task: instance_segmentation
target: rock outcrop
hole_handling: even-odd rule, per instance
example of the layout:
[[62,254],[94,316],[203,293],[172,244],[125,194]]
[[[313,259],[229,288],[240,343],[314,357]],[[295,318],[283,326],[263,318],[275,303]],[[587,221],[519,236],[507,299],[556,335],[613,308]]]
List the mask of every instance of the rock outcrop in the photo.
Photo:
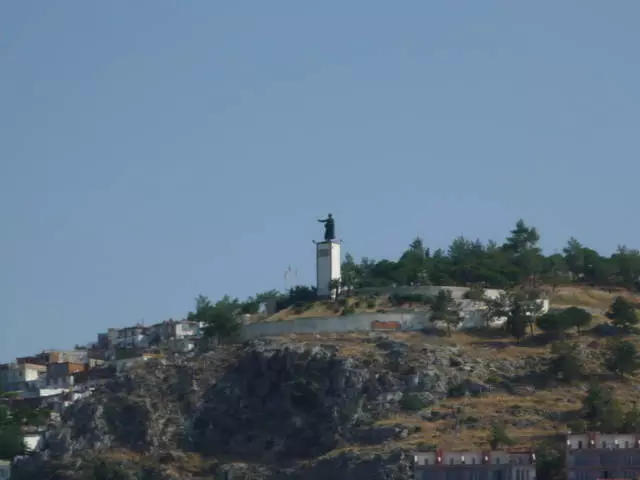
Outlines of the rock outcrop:
[[[413,478],[408,453],[383,448],[387,443],[410,436],[420,428],[412,425],[375,425],[377,421],[403,409],[417,410],[433,405],[453,392],[481,394],[491,388],[480,381],[488,375],[508,375],[511,367],[489,368],[476,359],[466,357],[455,347],[425,345],[417,350],[400,341],[373,334],[367,340],[377,353],[373,356],[357,357],[340,356],[332,346],[307,346],[276,341],[255,341],[239,346],[225,347],[187,359],[148,363],[97,389],[91,397],[76,402],[64,412],[61,423],[46,436],[44,451],[19,464],[15,474],[18,479],[45,479],[43,472],[55,471],[58,479],[98,478],[95,470],[113,468],[139,478],[209,478],[214,475],[231,474],[230,479],[339,479],[397,480]],[[382,447],[376,453],[335,452],[354,445]]]

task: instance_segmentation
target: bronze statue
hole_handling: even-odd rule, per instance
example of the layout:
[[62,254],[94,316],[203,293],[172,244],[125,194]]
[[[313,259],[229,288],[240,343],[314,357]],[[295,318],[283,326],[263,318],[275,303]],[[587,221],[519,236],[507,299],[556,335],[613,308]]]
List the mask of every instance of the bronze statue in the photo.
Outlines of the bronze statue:
[[317,221],[324,224],[324,241],[330,241],[335,239],[335,223],[331,213],[329,213],[326,219],[320,219]]

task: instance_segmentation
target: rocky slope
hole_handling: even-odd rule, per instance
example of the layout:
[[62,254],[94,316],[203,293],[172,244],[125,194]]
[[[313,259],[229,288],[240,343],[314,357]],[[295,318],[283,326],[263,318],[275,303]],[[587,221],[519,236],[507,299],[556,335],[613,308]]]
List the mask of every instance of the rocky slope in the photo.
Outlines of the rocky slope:
[[[217,472],[233,472],[233,478],[336,478],[399,479],[412,478],[408,455],[412,447],[401,443],[420,432],[424,415],[437,415],[428,408],[456,394],[481,394],[494,388],[483,382],[491,375],[511,378],[535,370],[541,361],[528,359],[497,360],[490,366],[483,358],[470,356],[460,347],[431,343],[424,334],[415,334],[409,339],[378,335],[299,338],[280,341],[257,341],[238,346],[225,347],[190,358],[148,363],[98,389],[92,396],[67,408],[61,424],[47,435],[45,452],[20,464],[16,477],[44,479],[43,471],[68,472],[51,478],[94,478],[97,460],[121,466],[125,472],[138,472],[138,478],[209,478]],[[400,418],[404,411],[422,415],[406,421]]]

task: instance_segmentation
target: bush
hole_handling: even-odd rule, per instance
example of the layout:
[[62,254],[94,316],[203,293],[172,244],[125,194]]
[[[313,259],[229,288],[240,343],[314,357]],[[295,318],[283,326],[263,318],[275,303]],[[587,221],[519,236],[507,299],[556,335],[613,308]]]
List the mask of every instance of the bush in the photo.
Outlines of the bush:
[[430,305],[433,301],[432,297],[427,295],[407,293],[407,294],[394,293],[394,294],[389,295],[389,301],[392,306],[397,307],[407,304],[413,304]]
[[415,394],[405,394],[400,401],[400,405],[402,409],[412,411],[418,411],[423,409],[427,407],[428,403],[423,399],[419,396]]
[[351,315],[355,313],[356,313],[356,311],[355,307],[351,305],[346,305],[342,311],[341,315],[344,316]]

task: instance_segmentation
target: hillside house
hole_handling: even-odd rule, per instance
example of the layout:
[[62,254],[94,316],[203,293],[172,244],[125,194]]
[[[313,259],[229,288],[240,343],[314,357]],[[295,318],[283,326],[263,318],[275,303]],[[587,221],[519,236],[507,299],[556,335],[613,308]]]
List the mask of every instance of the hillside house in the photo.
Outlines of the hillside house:
[[155,353],[143,353],[130,356],[126,356],[122,358],[118,358],[110,361],[106,363],[106,366],[115,369],[116,375],[122,374],[135,365],[139,364],[152,359],[161,359],[164,357],[160,354]]
[[114,348],[133,348],[144,347],[148,345],[147,327],[139,324],[135,326],[123,328],[118,330],[115,339],[112,344]]
[[73,373],[84,371],[88,369],[88,365],[84,363],[75,363],[66,362],[62,363],[50,363],[47,367],[47,385],[51,387],[66,388],[73,386],[74,382]]
[[43,386],[46,382],[46,373],[47,369],[46,365],[29,363],[13,363],[9,364],[3,364],[0,368],[0,388],[7,391],[12,390],[19,390],[31,387]]
[[55,350],[45,351],[48,355],[48,363],[61,363],[80,364],[84,364],[88,363],[89,357],[87,350],[80,350],[77,349],[73,350]]
[[531,449],[516,449],[492,451],[446,451],[442,449],[438,449],[432,452],[420,453],[414,453],[414,466],[417,480],[535,480],[536,470],[535,455]]
[[580,434],[568,434],[566,444],[566,464],[568,480],[594,480],[602,478],[612,479],[617,478],[626,478],[630,479],[640,477],[640,435],[634,434],[602,434],[595,432]]
[[194,338],[200,336],[200,329],[197,322],[182,320],[167,320],[153,325],[149,327],[148,334],[151,340],[157,343],[166,342],[170,340],[179,340],[187,338]]
[[103,384],[116,376],[116,369],[113,367],[102,366],[88,370],[73,373],[75,387],[83,387],[93,388]]

